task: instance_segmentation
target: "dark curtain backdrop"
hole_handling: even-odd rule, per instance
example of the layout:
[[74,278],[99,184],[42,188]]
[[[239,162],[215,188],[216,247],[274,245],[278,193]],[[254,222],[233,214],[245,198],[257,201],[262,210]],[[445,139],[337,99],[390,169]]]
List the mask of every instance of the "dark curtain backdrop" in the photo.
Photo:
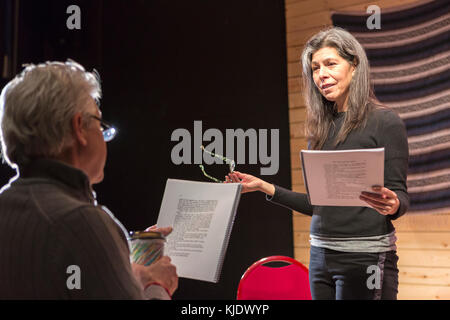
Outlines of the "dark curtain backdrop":
[[[64,1],[24,1],[20,2],[18,50],[18,63],[73,59],[90,69],[96,68],[101,76],[104,96],[101,105],[104,118],[117,126],[119,133],[116,139],[108,144],[108,156],[104,181],[95,187],[99,202],[109,207],[128,229],[139,230],[156,223],[167,178],[206,181],[197,165],[173,165],[170,151],[177,143],[171,141],[171,133],[178,128],[184,128],[194,133],[194,121],[202,121],[203,131],[215,127],[225,135],[225,129],[280,129],[280,168],[277,175],[262,177],[269,181],[290,188],[290,161],[285,37],[284,2],[279,0],[213,1],[200,0],[182,1]],[[174,299],[234,299],[240,278],[247,267],[260,258],[277,254],[293,256],[292,218],[290,210],[268,203],[260,192],[242,195],[219,283],[215,284],[181,278]],[[66,7],[75,3],[81,7],[81,30],[68,30]],[[259,175],[261,165],[242,164],[237,166],[238,171]],[[6,165],[1,165],[0,184],[6,183],[13,173]],[[210,167],[212,173],[222,173],[220,169]]]

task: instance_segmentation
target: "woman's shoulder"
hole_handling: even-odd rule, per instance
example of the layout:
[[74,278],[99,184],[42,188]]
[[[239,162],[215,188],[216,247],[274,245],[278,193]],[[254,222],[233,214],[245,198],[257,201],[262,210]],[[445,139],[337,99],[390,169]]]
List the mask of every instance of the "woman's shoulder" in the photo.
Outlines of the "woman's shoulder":
[[387,125],[391,124],[396,125],[394,124],[401,125],[405,125],[403,121],[396,111],[389,107],[384,105],[377,105],[373,107],[371,114],[371,118],[373,118],[373,120],[380,121],[385,124]]
[[405,124],[398,114],[393,110],[391,108],[382,106],[380,107],[376,106],[371,112],[371,116],[369,119],[369,130],[373,130],[377,136],[381,137],[385,137],[391,142],[396,139],[406,139],[407,134]]

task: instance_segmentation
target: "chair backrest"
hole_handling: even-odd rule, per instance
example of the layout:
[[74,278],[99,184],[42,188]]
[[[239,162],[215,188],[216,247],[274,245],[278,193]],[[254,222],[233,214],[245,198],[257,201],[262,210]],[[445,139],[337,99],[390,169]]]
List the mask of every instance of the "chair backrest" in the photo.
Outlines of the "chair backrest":
[[[292,258],[284,256],[271,256],[262,259],[256,262],[247,269],[240,280],[237,295],[237,300],[311,300],[311,295],[310,291],[308,270],[303,264]],[[265,266],[271,262],[283,262],[284,266],[276,267]]]

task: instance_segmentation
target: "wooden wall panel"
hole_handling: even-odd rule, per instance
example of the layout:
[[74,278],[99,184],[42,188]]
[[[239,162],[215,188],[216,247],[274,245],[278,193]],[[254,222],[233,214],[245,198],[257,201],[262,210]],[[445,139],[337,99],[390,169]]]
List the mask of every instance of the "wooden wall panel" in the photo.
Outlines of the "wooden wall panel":
[[447,235],[450,234],[450,214],[431,214],[429,215],[407,215],[396,220],[393,223],[398,233],[399,232],[417,232],[415,233],[424,232],[447,232]]
[[289,111],[290,123],[293,123],[304,122],[306,118],[306,110],[303,106],[303,108],[290,109]]
[[418,267],[402,266],[399,275],[399,283],[406,283],[418,285],[427,285],[446,286],[450,286],[450,268],[434,267]]
[[290,4],[286,4],[286,18],[290,18],[307,15],[313,13],[322,12],[328,9],[326,0],[305,0]]
[[288,78],[288,89],[290,93],[300,92],[302,89],[302,82],[301,77],[295,77],[291,78]]
[[[406,215],[393,222],[397,232],[397,243],[399,258],[399,299],[450,299],[450,213],[446,214],[418,215]],[[375,4],[384,9],[390,9],[397,6],[411,6],[421,1],[413,0],[380,0],[375,2],[366,0],[285,0],[286,20],[286,34],[288,70],[289,116],[290,126],[291,146],[292,190],[305,193],[299,156],[299,150],[306,148],[306,140],[304,136],[304,126],[306,111],[302,93],[300,56],[304,45],[311,36],[323,28],[331,25],[331,12],[336,11],[365,11],[369,5]],[[311,218],[300,213],[293,211],[293,238],[295,250],[295,258],[307,266],[309,262],[309,234]]]
[[398,299],[403,300],[448,300],[450,296],[450,286],[426,285],[415,284],[401,283],[400,281],[399,288]]
[[288,33],[291,32],[308,28],[317,27],[323,27],[331,24],[331,19],[328,11],[321,11],[317,13],[312,13],[307,15],[290,18],[286,20],[286,30]]

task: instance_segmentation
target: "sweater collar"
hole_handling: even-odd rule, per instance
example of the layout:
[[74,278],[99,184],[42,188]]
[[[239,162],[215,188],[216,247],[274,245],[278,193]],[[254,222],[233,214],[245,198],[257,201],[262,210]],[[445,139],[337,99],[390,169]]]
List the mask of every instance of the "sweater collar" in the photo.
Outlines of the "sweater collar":
[[93,191],[87,176],[83,171],[63,162],[57,160],[41,158],[33,160],[25,166],[20,166],[18,170],[20,178],[43,178],[56,180],[72,188],[82,192],[86,195],[88,199],[95,202],[95,192]]

